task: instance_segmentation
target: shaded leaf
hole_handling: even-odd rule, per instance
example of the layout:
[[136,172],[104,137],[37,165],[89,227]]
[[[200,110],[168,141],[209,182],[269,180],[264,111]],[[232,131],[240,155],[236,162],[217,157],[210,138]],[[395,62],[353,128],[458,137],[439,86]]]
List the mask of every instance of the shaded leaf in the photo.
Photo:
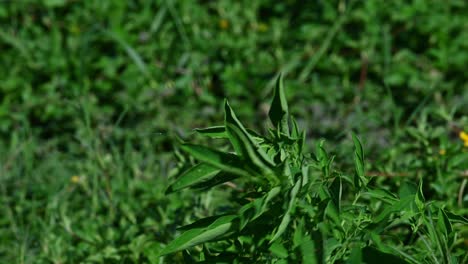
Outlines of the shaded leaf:
[[251,222],[255,220],[269,210],[271,205],[270,202],[281,192],[281,188],[278,186],[271,189],[267,194],[260,198],[258,198],[251,202],[245,205],[239,210],[240,223],[240,227],[241,231],[249,222]]
[[197,184],[192,186],[193,189],[202,190],[204,190],[209,189],[213,187],[239,178],[239,176],[237,175],[225,172],[220,172],[213,177]]
[[468,225],[468,219],[462,216],[455,214],[451,212],[445,212],[445,213],[452,223],[458,223]]
[[383,252],[373,247],[365,247],[362,251],[362,257],[365,263],[369,263],[390,264],[404,264],[408,263],[408,262],[398,256],[391,254]]
[[279,131],[289,136],[288,115],[289,115],[288,106],[284,90],[282,75],[281,73],[277,78],[276,85],[274,91],[273,100],[271,104],[271,107],[269,111],[269,116],[271,121],[275,128],[279,128]]

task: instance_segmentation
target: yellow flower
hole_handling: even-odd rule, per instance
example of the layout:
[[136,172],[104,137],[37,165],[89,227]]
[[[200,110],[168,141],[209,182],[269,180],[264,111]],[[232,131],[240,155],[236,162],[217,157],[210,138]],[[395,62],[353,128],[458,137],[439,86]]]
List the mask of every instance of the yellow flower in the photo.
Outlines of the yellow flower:
[[219,22],[219,27],[224,30],[225,30],[229,27],[229,23],[228,20],[224,19],[221,19]]
[[77,35],[81,33],[81,29],[78,25],[74,24],[73,24],[69,27],[69,31],[73,34]]
[[257,26],[257,30],[260,32],[266,32],[268,29],[268,25],[264,23],[259,23]]
[[464,142],[464,146],[467,147],[468,147],[468,133],[467,133],[463,131],[462,130],[459,134],[460,139]]
[[439,152],[440,155],[445,155],[446,154],[446,150],[444,149],[440,149]]
[[70,181],[75,184],[79,183],[81,179],[80,180],[80,176],[75,175],[71,177]]

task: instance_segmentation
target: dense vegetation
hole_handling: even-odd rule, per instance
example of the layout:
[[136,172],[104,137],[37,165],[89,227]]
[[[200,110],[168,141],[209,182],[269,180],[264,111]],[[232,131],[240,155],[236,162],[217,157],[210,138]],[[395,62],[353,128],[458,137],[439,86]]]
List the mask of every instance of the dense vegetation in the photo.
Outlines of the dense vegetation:
[[[318,253],[307,260],[347,262],[371,261],[370,256],[417,263],[468,263],[468,238],[468,78],[465,73],[468,59],[467,1],[379,1],[233,1],[123,1],[26,0],[0,2],[0,263],[169,263],[220,257],[264,261],[300,262],[312,245]],[[235,151],[248,166],[189,186],[179,179],[192,179],[188,169],[203,160],[185,146],[208,146],[230,156]],[[221,243],[180,243],[187,229],[206,231],[212,223],[225,224],[234,221],[237,229],[230,236],[196,240],[202,242],[223,238]],[[290,103],[286,115],[295,117],[281,128],[269,109],[279,73],[283,72],[285,91],[278,109]],[[209,164],[210,178],[225,165]],[[254,227],[265,216],[267,232]],[[290,172],[277,170],[289,163]],[[194,221],[222,214],[201,223]],[[205,134],[230,140],[209,139]],[[198,129],[222,124],[213,130]],[[301,191],[294,191],[300,178]]]

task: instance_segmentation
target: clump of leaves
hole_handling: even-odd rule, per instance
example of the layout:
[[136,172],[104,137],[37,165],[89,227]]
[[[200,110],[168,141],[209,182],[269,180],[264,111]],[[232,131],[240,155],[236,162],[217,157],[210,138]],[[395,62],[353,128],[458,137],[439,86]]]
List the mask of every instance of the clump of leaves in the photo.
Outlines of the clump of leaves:
[[277,80],[269,116],[273,126],[265,137],[247,128],[239,121],[229,103],[225,100],[225,121],[223,125],[196,130],[203,136],[226,139],[231,143],[234,152],[219,151],[206,146],[180,142],[180,149],[199,162],[181,173],[169,187],[167,193],[177,192],[183,189],[206,190],[234,180],[240,188],[233,189],[232,202],[236,207],[227,209],[221,214],[207,217],[180,228],[183,233],[170,243],[160,252],[161,256],[181,251],[186,261],[243,263],[247,261],[257,263],[377,263],[459,263],[467,260],[466,249],[459,238],[456,227],[468,223],[467,219],[450,213],[425,201],[421,185],[403,184],[398,195],[374,186],[365,173],[365,158],[360,140],[353,133],[355,169],[355,175],[345,175],[333,169],[332,164],[334,157],[328,154],[322,140],[317,144],[315,156],[304,153],[305,136],[289,113],[281,76]]

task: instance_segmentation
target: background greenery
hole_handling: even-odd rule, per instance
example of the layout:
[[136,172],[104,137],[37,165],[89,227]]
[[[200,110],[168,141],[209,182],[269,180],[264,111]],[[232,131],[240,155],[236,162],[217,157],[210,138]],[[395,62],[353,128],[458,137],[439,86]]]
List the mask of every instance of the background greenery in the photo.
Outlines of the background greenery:
[[327,149],[337,156],[335,167],[346,172],[353,170],[351,131],[355,131],[362,139],[368,161],[368,170],[385,189],[395,188],[405,181],[415,181],[423,177],[425,197],[467,217],[468,194],[462,187],[468,166],[468,153],[459,137],[461,131],[468,131],[468,78],[465,73],[468,57],[467,3],[463,1],[412,0],[380,1],[250,1],[130,1],[23,0],[0,2],[0,263],[109,263],[156,262],[157,252],[177,234],[175,227],[211,214],[220,197],[216,190],[200,196],[187,192],[164,196],[168,176],[175,165],[171,136],[173,132],[187,138],[193,128],[222,123],[222,101],[226,96],[236,109],[236,113],[249,127],[261,131],[268,126],[267,114],[273,86],[278,72],[284,72],[290,110],[302,128],[307,130],[309,151],[320,138],[325,138]]

